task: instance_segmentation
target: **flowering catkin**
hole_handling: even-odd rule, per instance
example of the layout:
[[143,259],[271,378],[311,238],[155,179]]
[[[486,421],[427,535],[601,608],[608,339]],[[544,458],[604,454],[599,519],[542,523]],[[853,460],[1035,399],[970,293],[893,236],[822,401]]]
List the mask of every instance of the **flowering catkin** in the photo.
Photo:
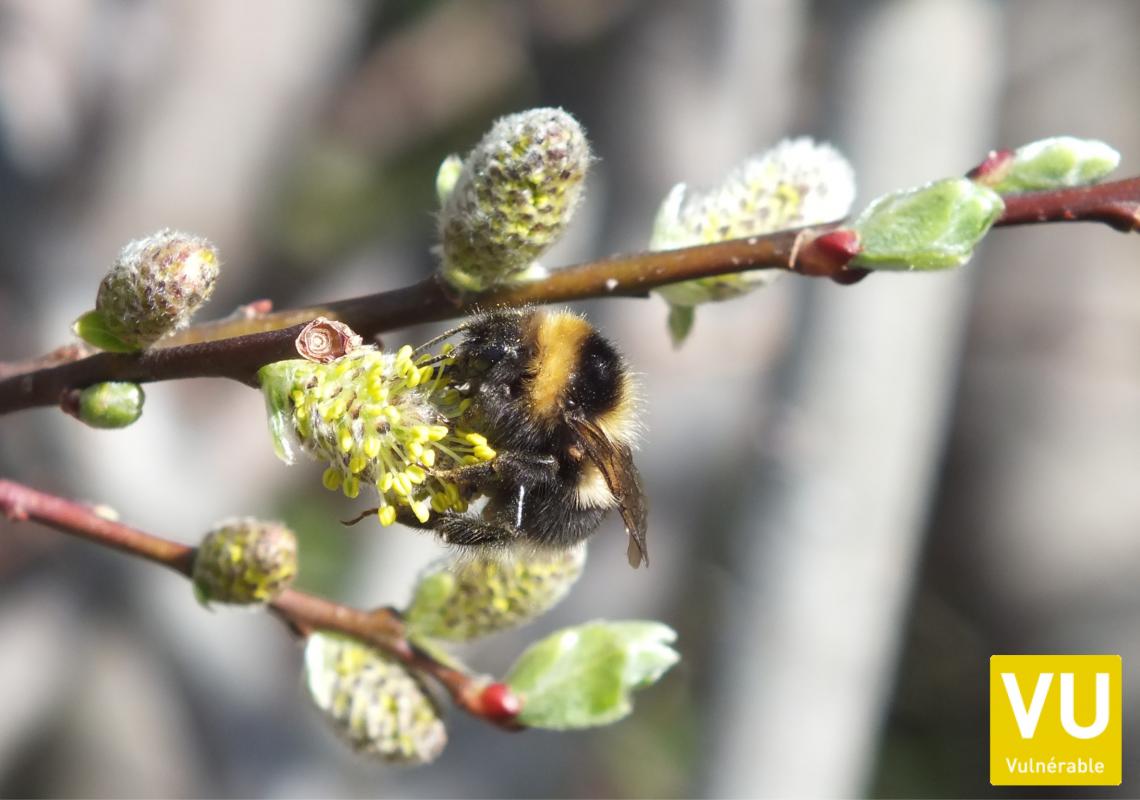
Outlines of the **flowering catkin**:
[[211,243],[202,238],[169,229],[162,229],[150,236],[135,240],[126,245],[99,286],[96,304],[106,330],[128,345],[141,349],[187,324],[194,313],[212,294],[219,268],[218,253]]
[[323,476],[324,485],[354,499],[366,485],[374,488],[379,496],[378,518],[383,525],[392,525],[403,508],[425,524],[433,513],[467,510],[468,501],[457,484],[440,477],[440,471],[491,460],[497,454],[484,436],[466,426],[471,400],[463,397],[446,379],[448,345],[438,357],[427,354],[414,359],[412,348],[407,346],[392,354],[365,346],[327,364],[300,359],[277,362],[261,369],[259,376],[266,399],[271,431],[279,457],[291,464],[296,442],[304,452],[328,465]]
[[[778,230],[833,221],[847,215],[855,197],[854,170],[834,147],[804,138],[783,141],[765,153],[751,157],[734,169],[720,186],[704,193],[690,192],[684,184],[678,184],[669,192],[657,215],[650,243],[651,250],[668,250],[769,233]],[[685,316],[691,325],[691,311],[679,311],[703,303],[731,299],[769,283],[780,274],[777,270],[756,270],[688,281],[659,288],[658,292],[668,301],[675,315]],[[670,326],[682,339],[688,327],[679,330],[674,319]]]
[[535,260],[562,235],[579,202],[591,157],[588,143],[578,120],[559,108],[538,108],[506,116],[498,120],[462,163],[461,170],[454,156],[444,162],[436,186],[441,199],[439,231],[442,276],[461,290],[477,291],[519,277],[534,265]]
[[378,756],[387,761],[414,764],[428,763],[438,757],[447,743],[447,733],[436,706],[418,679],[401,665],[375,649],[349,637],[326,632],[317,632],[309,636],[305,651],[306,684],[313,701],[343,738],[358,751]]
[[563,598],[579,577],[585,563],[586,547],[580,547],[560,552],[540,551],[485,554],[444,558],[428,567],[417,584],[412,603],[404,613],[409,627],[416,635],[452,641],[466,641],[521,625],[547,612]]
[[262,604],[273,600],[291,584],[298,571],[297,541],[293,532],[281,524],[249,518],[237,518],[220,523],[204,537],[195,554],[192,577],[195,590],[204,604],[213,602],[239,605]]

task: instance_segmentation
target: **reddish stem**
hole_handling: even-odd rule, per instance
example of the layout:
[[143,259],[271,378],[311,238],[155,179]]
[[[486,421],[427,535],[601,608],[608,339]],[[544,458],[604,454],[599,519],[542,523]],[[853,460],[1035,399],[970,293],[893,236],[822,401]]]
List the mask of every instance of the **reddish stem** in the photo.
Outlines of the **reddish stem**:
[[[456,704],[469,713],[501,728],[514,731],[520,727],[513,720],[484,705],[481,694],[485,683],[476,677],[443,664],[416,648],[408,641],[404,625],[398,613],[390,609],[362,610],[298,591],[286,590],[269,607],[292,630],[303,636],[319,629],[337,631],[373,645],[410,667],[428,674],[446,689]],[[0,479],[0,512],[15,522],[35,521],[62,532],[169,568],[189,578],[192,574],[195,548],[158,537],[101,516],[95,508],[39,491],[11,481]]]

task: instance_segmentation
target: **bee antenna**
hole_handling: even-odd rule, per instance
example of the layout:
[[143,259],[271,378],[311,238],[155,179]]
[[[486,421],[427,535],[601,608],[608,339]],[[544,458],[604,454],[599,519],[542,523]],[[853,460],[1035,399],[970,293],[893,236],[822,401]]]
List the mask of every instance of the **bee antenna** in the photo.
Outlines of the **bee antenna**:
[[467,329],[473,323],[469,320],[462,324],[448,330],[425,342],[416,348],[412,353],[418,353],[442,341],[446,340]]

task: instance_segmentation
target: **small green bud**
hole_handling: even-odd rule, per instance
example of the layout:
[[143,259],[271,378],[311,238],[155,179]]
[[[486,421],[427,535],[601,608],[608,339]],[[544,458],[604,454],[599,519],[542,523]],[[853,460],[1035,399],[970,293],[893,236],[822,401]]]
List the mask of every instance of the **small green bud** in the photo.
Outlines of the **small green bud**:
[[968,261],[976,245],[1002,213],[1005,204],[997,193],[966,178],[952,178],[929,183],[916,188],[891,193],[875,200],[858,218],[851,227],[858,233],[861,249],[850,265],[879,270],[935,270],[956,267]]
[[[124,247],[115,263],[100,284],[95,308],[100,316],[103,329],[129,348],[143,349],[164,336],[186,325],[193,314],[212,294],[219,267],[217,252],[207,240],[164,228],[149,237],[133,241]],[[77,325],[77,333],[83,334],[83,317]]]
[[282,524],[241,517],[221,523],[208,533],[199,546],[195,555],[192,578],[196,593],[203,604],[218,603],[241,605],[262,604],[272,601],[289,587],[296,575],[298,567],[296,536]]
[[386,526],[396,521],[400,510],[409,510],[423,524],[435,513],[467,511],[469,498],[456,483],[441,478],[438,473],[460,466],[491,461],[497,453],[485,437],[467,427],[466,413],[473,401],[462,396],[448,379],[449,345],[437,356],[427,352],[416,356],[409,345],[393,354],[362,346],[326,364],[298,358],[269,364],[259,371],[259,380],[266,398],[270,429],[279,458],[292,464],[297,448],[328,465],[322,479],[325,487],[355,499],[364,487],[373,487],[379,496],[378,520]]
[[465,291],[479,291],[499,283],[528,278],[533,262],[563,234],[582,196],[583,183],[592,157],[582,126],[562,109],[538,108],[500,118],[463,162],[458,178],[450,178],[456,163],[445,160],[436,187],[443,196],[439,230],[443,277]]
[[145,397],[141,386],[135,383],[125,382],[105,382],[90,386],[80,391],[73,407],[73,414],[84,423],[94,428],[107,429],[125,428],[138,420],[142,413]]
[[430,763],[439,756],[447,743],[447,733],[434,701],[416,676],[379,651],[349,637],[327,632],[317,632],[309,636],[305,650],[306,685],[314,702],[341,736],[356,750],[380,757],[387,761],[414,764]]
[[[813,142],[809,137],[783,141],[767,152],[749,158],[733,170],[719,187],[704,193],[689,192],[685,184],[677,184],[664,199],[656,218],[650,244],[650,250],[669,250],[770,233],[784,229],[833,221],[848,215],[855,193],[854,172],[845,158],[830,145]],[[781,274],[774,270],[756,270],[672,284],[657,290],[674,309],[731,299],[771,283]],[[671,311],[668,328],[677,345],[689,334],[694,314]]]
[[1104,178],[1119,166],[1120,154],[1113,148],[1102,141],[1063,136],[1036,141],[1023,146],[1014,151],[992,154],[982,166],[969,174],[974,180],[1002,194],[1047,190],[1092,184]]
[[412,602],[405,614],[406,621],[415,636],[455,641],[466,641],[523,624],[547,612],[562,599],[580,576],[585,560],[585,546],[557,553],[540,551],[445,558],[429,567],[419,579]]

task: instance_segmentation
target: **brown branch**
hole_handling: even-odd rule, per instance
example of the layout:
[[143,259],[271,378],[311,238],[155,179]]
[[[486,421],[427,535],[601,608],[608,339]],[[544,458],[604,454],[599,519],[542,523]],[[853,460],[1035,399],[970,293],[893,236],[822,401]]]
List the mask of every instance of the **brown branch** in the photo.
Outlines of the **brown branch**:
[[[457,706],[477,717],[504,729],[517,730],[520,726],[500,713],[494,704],[485,703],[486,681],[440,662],[415,647],[409,640],[401,616],[391,609],[362,610],[294,590],[286,590],[269,606],[273,613],[293,631],[305,635],[317,630],[333,630],[353,637],[374,646],[408,666],[429,675],[446,689]],[[168,568],[188,578],[192,575],[195,548],[135,529],[101,515],[95,508],[0,478],[0,513],[15,522],[34,521],[57,530]]]
[[1008,226],[1054,222],[1086,221],[1104,223],[1121,232],[1140,231],[1140,176],[1122,180],[1090,186],[1004,196],[1005,210],[997,225]]
[[[793,230],[677,250],[623,255],[560,269],[541,281],[458,297],[434,276],[412,286],[308,308],[266,314],[252,318],[232,318],[193,327],[165,341],[162,346],[139,354],[102,353],[77,360],[26,371],[0,370],[0,414],[33,407],[58,404],[65,391],[105,380],[148,382],[191,377],[222,377],[256,386],[256,372],[263,364],[296,356],[293,341],[305,323],[319,316],[342,321],[366,338],[413,324],[454,318],[480,308],[561,302],[614,296],[643,297],[653,288],[686,280],[758,269],[779,269],[850,284],[868,274],[863,270],[846,268],[842,259],[830,258],[818,248],[805,246],[815,234],[834,228],[835,224],[807,230]],[[1007,196],[1005,212],[995,225],[1006,226],[1052,222],[1095,221],[1126,231],[1140,229],[1140,177],[1092,186]]]

